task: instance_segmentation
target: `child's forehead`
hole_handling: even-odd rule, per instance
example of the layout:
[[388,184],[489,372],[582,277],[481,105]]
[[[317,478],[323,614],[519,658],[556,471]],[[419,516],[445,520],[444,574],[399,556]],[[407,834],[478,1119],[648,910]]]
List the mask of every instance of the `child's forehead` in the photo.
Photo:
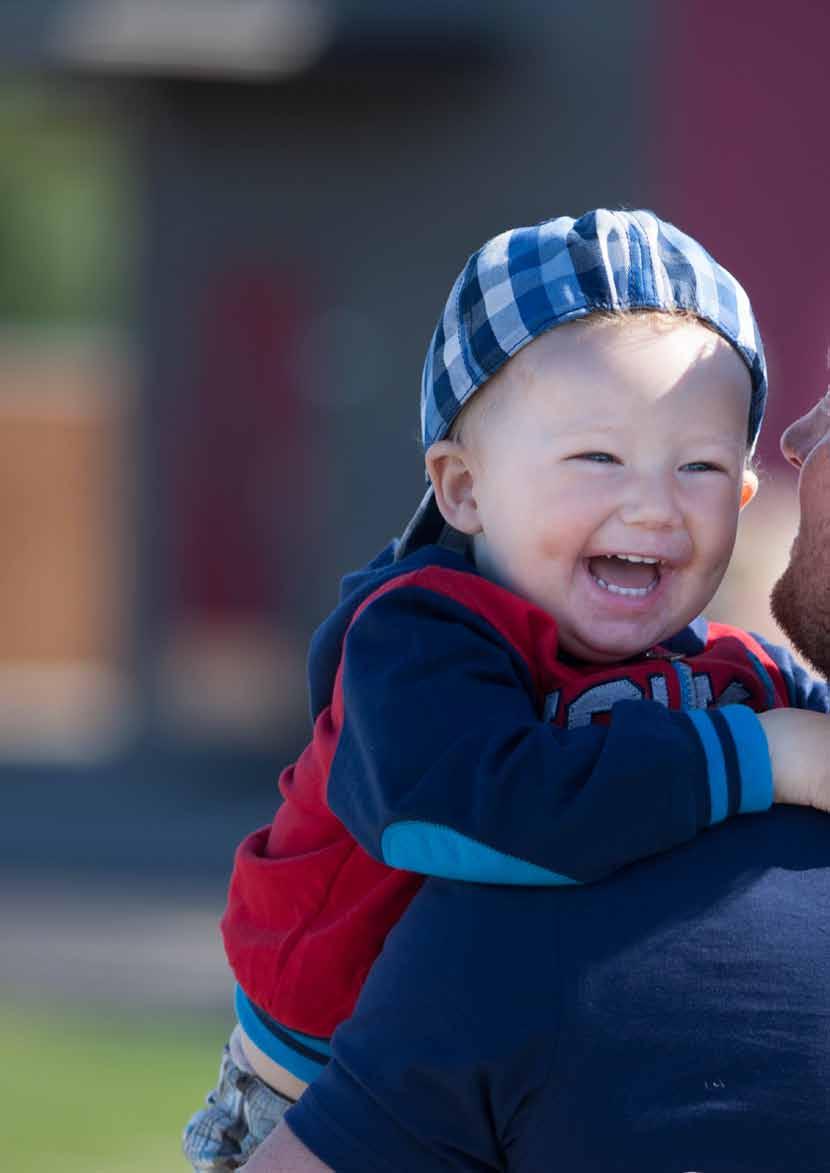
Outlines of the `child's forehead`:
[[[641,313],[634,315],[618,315],[583,319],[553,329],[537,337],[509,360],[496,377],[496,384],[511,388],[513,394],[543,381],[551,389],[567,381],[587,375],[602,376],[623,368],[652,375],[663,368],[668,379],[672,378],[672,365],[678,353],[684,365],[691,366],[707,361],[717,349],[729,354],[732,348],[722,337],[703,323],[689,316]],[[680,333],[684,334],[680,345],[675,341],[665,345],[666,339]],[[593,384],[589,382],[581,388],[583,394],[590,394]],[[740,369],[744,365],[735,355]]]
[[717,347],[730,348],[725,339],[705,323],[691,315],[642,311],[628,314],[620,313],[596,314],[561,325],[538,336],[508,361],[506,369],[516,373],[568,362],[592,363],[599,356],[621,350],[652,351],[658,348],[661,339],[674,332],[682,331],[695,337],[703,357]]
[[726,340],[695,318],[654,313],[607,319],[570,323],[539,336],[509,360],[495,378],[478,393],[483,398],[481,419],[496,427],[515,410],[552,416],[560,427],[591,425],[596,429],[620,425],[624,420],[653,411],[661,400],[669,413],[680,400],[671,392],[680,385],[690,385],[694,397],[705,394],[708,405],[719,399],[735,403],[743,429],[751,395],[751,381],[745,364]]

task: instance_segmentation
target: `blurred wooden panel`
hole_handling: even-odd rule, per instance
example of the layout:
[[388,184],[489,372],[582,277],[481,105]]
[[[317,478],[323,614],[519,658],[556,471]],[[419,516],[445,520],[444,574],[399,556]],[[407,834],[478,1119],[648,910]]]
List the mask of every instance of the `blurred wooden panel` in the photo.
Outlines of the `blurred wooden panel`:
[[108,350],[96,346],[50,342],[45,344],[0,341],[0,665],[92,662],[111,666],[121,659],[125,638],[127,592],[125,559],[128,531],[124,430],[126,380],[123,366]]

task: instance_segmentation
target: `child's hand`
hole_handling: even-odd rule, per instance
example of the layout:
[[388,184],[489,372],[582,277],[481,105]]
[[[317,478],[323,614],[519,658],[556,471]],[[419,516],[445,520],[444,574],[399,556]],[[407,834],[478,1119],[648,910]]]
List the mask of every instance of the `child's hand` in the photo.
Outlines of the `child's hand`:
[[768,743],[772,769],[774,802],[809,806],[830,813],[830,717],[805,710],[776,709],[758,715]]

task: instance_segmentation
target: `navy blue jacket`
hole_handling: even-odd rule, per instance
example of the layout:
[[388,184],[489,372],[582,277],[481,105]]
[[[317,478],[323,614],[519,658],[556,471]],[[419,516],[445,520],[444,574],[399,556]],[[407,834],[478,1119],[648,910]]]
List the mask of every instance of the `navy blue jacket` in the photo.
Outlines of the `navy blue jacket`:
[[[782,652],[736,628],[701,622],[644,655],[614,664],[580,664],[560,654],[556,618],[479,574],[463,556],[432,545],[395,562],[391,549],[344,585],[342,602],[316,636],[309,661],[314,734],[302,755],[280,777],[283,802],[271,825],[248,836],[237,853],[223,929],[228,957],[246,998],[281,1026],[314,1040],[325,1039],[351,1012],[367,972],[425,875],[475,882],[569,886],[600,880],[627,864],[686,841],[729,816],[764,810],[773,800],[768,745],[755,713],[786,704],[827,711],[828,687],[813,681]],[[282,1063],[291,1056],[264,1048]]]

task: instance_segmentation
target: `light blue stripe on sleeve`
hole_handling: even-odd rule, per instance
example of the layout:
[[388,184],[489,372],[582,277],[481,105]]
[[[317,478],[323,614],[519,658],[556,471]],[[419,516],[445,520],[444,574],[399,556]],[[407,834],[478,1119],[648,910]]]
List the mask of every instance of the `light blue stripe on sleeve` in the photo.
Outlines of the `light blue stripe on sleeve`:
[[719,737],[706,713],[698,711],[689,711],[684,714],[692,723],[701,742],[706,757],[711,809],[711,823],[723,821],[728,814],[728,793],[725,763]]
[[726,705],[719,711],[728,723],[737,750],[741,780],[741,793],[740,814],[767,810],[773,803],[773,783],[771,765],[767,740],[757,714],[744,705]]
[[510,855],[475,840],[449,827],[424,821],[410,820],[391,824],[382,833],[381,846],[384,860],[389,866],[436,877],[494,884],[534,886],[578,885],[579,881]]

